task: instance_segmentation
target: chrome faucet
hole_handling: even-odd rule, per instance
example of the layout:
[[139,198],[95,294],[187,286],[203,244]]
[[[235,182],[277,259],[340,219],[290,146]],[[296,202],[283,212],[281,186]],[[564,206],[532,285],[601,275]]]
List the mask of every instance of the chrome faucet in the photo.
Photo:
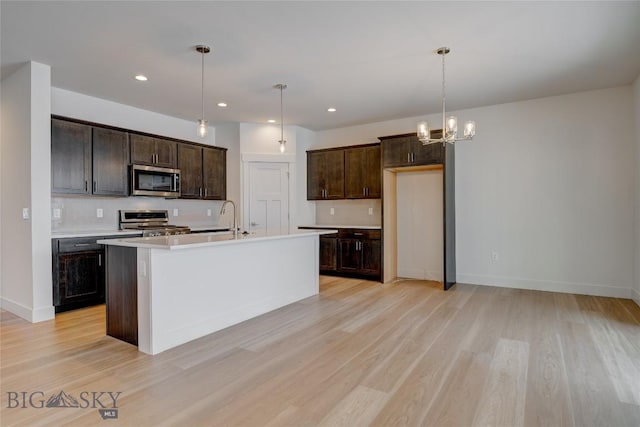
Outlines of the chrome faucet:
[[233,221],[233,228],[234,236],[238,237],[237,236],[238,234],[238,230],[237,217],[236,212],[237,212],[235,203],[231,200],[225,200],[222,205],[220,212],[220,215],[223,215],[225,213],[226,205],[230,203],[233,207],[233,214],[234,212]]

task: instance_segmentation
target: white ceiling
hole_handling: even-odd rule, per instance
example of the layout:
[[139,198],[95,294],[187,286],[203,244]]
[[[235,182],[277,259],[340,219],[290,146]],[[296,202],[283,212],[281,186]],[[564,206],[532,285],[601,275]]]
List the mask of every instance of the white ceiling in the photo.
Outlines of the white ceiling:
[[[327,2],[272,2],[154,1],[14,2],[0,1],[2,77],[29,60],[51,65],[54,86],[194,121],[200,116],[201,56],[193,48],[200,43],[212,45],[212,52],[205,57],[205,116],[210,122],[233,121],[262,123],[269,118],[279,118],[279,91],[271,87],[278,82],[289,85],[284,94],[285,124],[294,124],[315,130],[320,130],[437,112],[440,108],[441,58],[433,52],[444,44],[452,49],[447,58],[447,106],[452,110],[630,84],[640,73],[640,1],[620,2],[416,2],[385,1]],[[132,78],[137,73],[148,75],[149,81],[141,84]],[[230,106],[223,110],[214,105],[223,100]],[[339,111],[328,114],[327,107],[335,107]]]

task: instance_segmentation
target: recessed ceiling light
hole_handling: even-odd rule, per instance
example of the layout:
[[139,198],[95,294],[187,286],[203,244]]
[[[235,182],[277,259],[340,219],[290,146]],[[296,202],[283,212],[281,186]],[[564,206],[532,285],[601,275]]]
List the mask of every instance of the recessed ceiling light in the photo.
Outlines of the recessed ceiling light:
[[147,81],[148,79],[147,77],[141,74],[135,76],[135,79],[139,81]]
[[222,107],[227,107],[227,103],[223,102],[219,102],[217,105],[217,106]]
[[337,111],[336,108],[331,107],[326,110],[329,112],[335,112]]
[[276,123],[276,120],[272,119],[270,119],[269,118],[268,123]]

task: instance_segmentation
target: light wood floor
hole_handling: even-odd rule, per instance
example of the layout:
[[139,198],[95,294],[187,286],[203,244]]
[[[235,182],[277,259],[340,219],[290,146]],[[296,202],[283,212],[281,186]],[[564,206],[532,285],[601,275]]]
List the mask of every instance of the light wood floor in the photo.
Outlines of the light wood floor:
[[[104,335],[105,312],[103,306],[60,314],[52,321],[32,325],[8,313],[2,312],[0,377],[2,393],[1,425],[169,425],[192,426],[362,425],[509,426],[640,426],[640,308],[629,300],[463,285],[445,293],[424,282],[405,281],[390,285],[321,276],[321,294],[155,356],[138,353],[136,348]],[[118,400],[118,420],[102,420],[96,409],[60,408],[9,408],[8,393],[42,391],[46,398],[62,390],[77,398],[84,391],[122,392]]]

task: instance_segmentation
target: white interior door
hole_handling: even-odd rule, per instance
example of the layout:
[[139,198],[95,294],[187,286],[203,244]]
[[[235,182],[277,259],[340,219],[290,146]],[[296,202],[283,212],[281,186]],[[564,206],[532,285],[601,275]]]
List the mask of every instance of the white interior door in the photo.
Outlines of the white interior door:
[[262,234],[271,235],[289,232],[289,163],[249,162],[248,169],[249,208],[248,206],[249,231]]

